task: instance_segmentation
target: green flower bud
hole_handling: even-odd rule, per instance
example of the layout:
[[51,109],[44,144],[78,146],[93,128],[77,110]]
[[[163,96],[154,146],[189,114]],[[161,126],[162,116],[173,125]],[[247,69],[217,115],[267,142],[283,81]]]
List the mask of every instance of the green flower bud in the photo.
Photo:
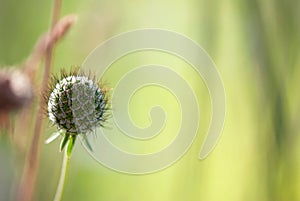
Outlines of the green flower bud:
[[100,88],[99,84],[95,83],[94,81],[83,75],[79,75],[76,73],[69,75],[63,74],[62,79],[60,80],[55,79],[56,81],[53,86],[47,102],[49,107],[47,109],[49,118],[59,129],[64,131],[68,134],[72,135],[85,134],[93,130],[97,127],[102,126],[104,121],[106,120],[106,112],[108,108],[106,90]]

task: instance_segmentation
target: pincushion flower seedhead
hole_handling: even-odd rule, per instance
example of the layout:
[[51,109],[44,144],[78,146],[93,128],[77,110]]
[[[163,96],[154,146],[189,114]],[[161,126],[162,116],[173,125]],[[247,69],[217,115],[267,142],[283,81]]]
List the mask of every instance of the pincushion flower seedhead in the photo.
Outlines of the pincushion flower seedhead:
[[82,73],[79,73],[77,69],[69,74],[62,70],[62,75],[60,79],[54,77],[51,84],[48,95],[46,96],[47,108],[47,113],[49,118],[57,127],[59,131],[49,138],[47,142],[50,142],[60,135],[63,135],[60,149],[63,150],[66,144],[68,143],[68,148],[67,152],[71,152],[73,146],[77,135],[81,134],[89,147],[91,149],[87,140],[86,136],[89,132],[93,132],[97,127],[102,126],[107,118],[108,103],[107,90],[92,79]]

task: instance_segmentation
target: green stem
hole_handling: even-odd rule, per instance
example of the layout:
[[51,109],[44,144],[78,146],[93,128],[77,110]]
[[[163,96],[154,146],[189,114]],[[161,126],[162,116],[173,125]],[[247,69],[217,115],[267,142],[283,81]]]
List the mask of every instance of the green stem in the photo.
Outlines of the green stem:
[[67,148],[64,153],[64,157],[62,166],[61,173],[55,196],[54,201],[60,201],[62,197],[63,191],[65,184],[66,176],[68,172],[69,168],[70,161],[70,157],[68,153]]

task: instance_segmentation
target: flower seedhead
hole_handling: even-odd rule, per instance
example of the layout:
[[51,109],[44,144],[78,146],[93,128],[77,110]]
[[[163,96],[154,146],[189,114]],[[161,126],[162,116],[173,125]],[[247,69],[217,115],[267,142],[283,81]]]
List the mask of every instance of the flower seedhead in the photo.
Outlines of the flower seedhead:
[[47,106],[48,104],[47,110],[49,118],[53,123],[57,125],[60,130],[62,130],[69,135],[85,134],[99,126],[102,126],[106,118],[106,111],[108,108],[107,104],[108,100],[106,95],[107,91],[102,89],[99,85],[85,75],[80,75],[76,72],[68,75],[64,73],[61,80],[55,79],[52,89],[48,99]]

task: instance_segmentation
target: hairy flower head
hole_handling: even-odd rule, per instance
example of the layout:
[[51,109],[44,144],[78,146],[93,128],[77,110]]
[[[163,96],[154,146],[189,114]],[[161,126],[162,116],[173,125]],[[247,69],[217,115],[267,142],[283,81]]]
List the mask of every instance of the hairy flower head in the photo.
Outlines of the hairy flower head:
[[75,71],[68,74],[64,72],[62,74],[61,79],[54,78],[47,100],[47,112],[50,120],[62,130],[71,135],[84,134],[95,129],[97,127],[102,126],[107,116],[106,112],[108,108],[108,100],[106,94],[107,90],[103,89],[101,85],[88,77]]

